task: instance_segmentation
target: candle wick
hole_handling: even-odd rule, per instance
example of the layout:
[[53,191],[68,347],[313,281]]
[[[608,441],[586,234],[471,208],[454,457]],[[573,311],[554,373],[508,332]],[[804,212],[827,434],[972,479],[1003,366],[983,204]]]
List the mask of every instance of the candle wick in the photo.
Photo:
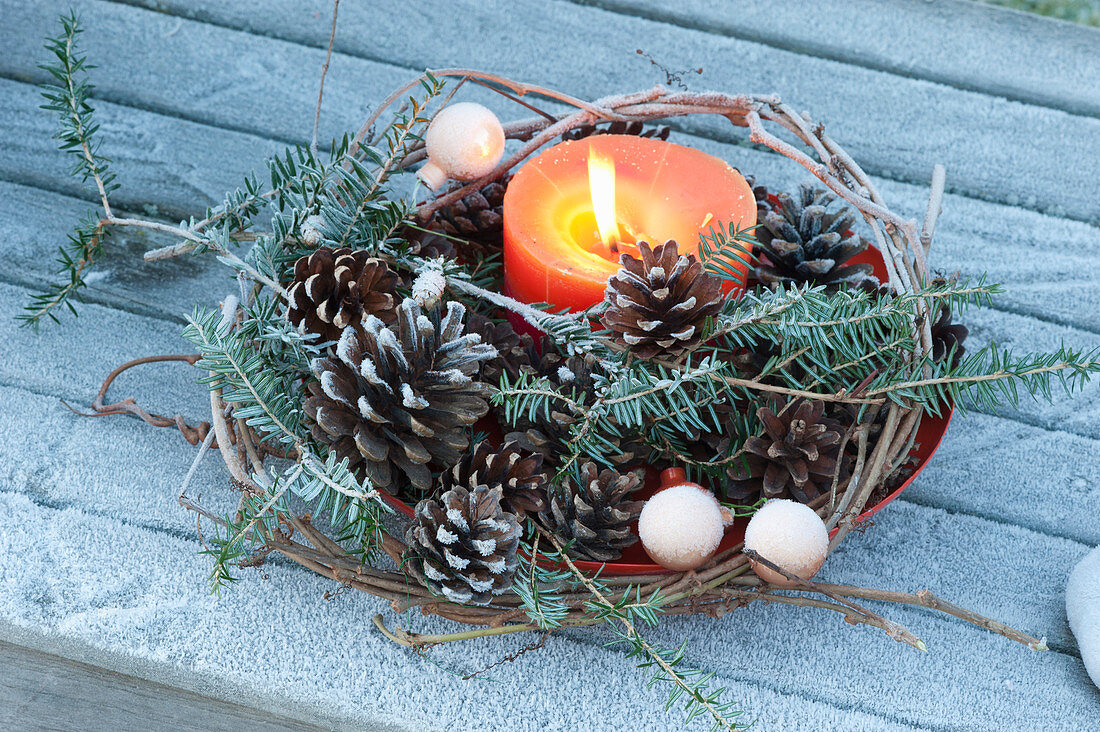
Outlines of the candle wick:
[[616,254],[619,253],[619,244],[617,239],[612,239],[608,245],[611,252]]

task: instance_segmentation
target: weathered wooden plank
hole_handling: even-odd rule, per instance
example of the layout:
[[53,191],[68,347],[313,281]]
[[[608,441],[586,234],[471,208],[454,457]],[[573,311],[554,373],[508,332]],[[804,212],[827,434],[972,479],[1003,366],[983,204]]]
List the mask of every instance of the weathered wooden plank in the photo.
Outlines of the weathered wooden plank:
[[[3,357],[0,361],[0,384],[19,386],[46,395],[63,398],[80,405],[90,403],[107,373],[120,364],[135,358],[156,354],[193,352],[191,345],[181,337],[182,326],[177,323],[143,316],[91,303],[84,305],[79,318],[62,318],[61,323],[43,327],[39,333],[21,326],[14,320],[29,294],[28,289],[0,283],[0,341],[3,345]],[[155,411],[185,411],[190,418],[202,416],[202,387],[195,386],[198,371],[184,363],[147,364],[121,376],[108,395],[131,395]]]
[[[89,285],[81,294],[82,299],[124,309],[133,312],[181,322],[184,315],[190,313],[196,304],[223,296],[234,289],[233,273],[210,255],[180,258],[151,263],[144,262],[142,254],[150,248],[175,242],[163,237],[149,237],[143,229],[117,229],[87,279]],[[93,210],[93,203],[36,188],[0,181],[0,274],[0,280],[37,289],[57,280],[57,248],[65,243],[74,226]]]
[[[705,75],[687,79],[695,88],[712,87],[728,91],[776,92],[797,108],[811,110],[871,173],[912,182],[925,181],[934,163],[946,161],[953,168],[952,190],[978,197],[1094,221],[1100,220],[1100,199],[1093,195],[1091,170],[1100,167],[1100,120],[800,54],[754,43],[554,0],[456,0],[441,23],[430,3],[413,8],[399,0],[351,5],[342,9],[336,49],[365,58],[389,60],[411,68],[475,65],[526,80],[559,86],[586,98],[649,86],[664,78],[634,52],[641,46],[670,69],[703,67]],[[318,47],[327,44],[328,0],[222,3],[211,0],[139,0],[152,7]],[[745,134],[724,121],[692,119],[684,123],[684,129],[729,141],[745,141]],[[498,21],[510,17],[524,29],[518,36],[512,24]]]
[[[0,638],[32,636],[21,644],[63,648],[66,657],[85,649],[96,664],[222,698],[241,699],[260,708],[345,729],[479,731],[483,730],[613,729],[626,720],[643,730],[682,730],[681,716],[662,710],[663,690],[643,691],[649,674],[604,647],[605,636],[597,631],[575,639],[551,635],[543,649],[483,675],[493,681],[466,681],[460,675],[479,671],[535,638],[497,639],[432,648],[429,664],[376,632],[370,618],[388,608],[384,602],[352,591],[329,603],[321,595],[333,587],[331,581],[297,569],[273,567],[242,573],[240,583],[220,598],[210,597],[204,584],[210,558],[199,555],[200,545],[73,509],[57,510],[38,506],[24,496],[0,491],[0,505],[14,530],[0,533],[0,552],[20,557],[21,562],[0,564]],[[825,727],[900,731],[912,729],[874,712],[861,712],[733,677],[720,669],[715,684],[728,687],[728,696],[765,717],[764,729],[810,732]],[[411,616],[398,621],[424,633],[455,630],[454,623]],[[516,714],[516,698],[524,699],[523,714]],[[562,673],[563,668],[584,669],[584,673]],[[446,703],[425,703],[425,699],[444,699]],[[136,566],[135,556],[149,561]]]
[[[47,59],[40,36],[55,32],[56,18],[72,6],[80,15],[86,30],[80,40],[82,49],[99,67],[92,73],[97,96],[118,103],[297,144],[310,142],[323,50],[270,37],[261,37],[173,17],[166,14],[105,2],[79,0],[74,4],[53,0],[31,3],[1,0],[0,10],[11,25],[26,31],[12,35],[9,50],[0,61],[0,75],[36,82],[44,81],[47,75],[34,65]],[[370,106],[411,77],[408,69],[342,55],[336,60],[325,91],[332,103],[323,117],[322,140],[331,139],[358,125],[369,114]],[[328,18],[315,18],[318,28],[330,24]]]
[[[130,108],[101,102],[96,105],[103,151],[112,159],[122,187],[111,195],[117,206],[138,211],[151,204],[159,215],[175,219],[202,212],[205,206],[221,204],[226,191],[239,187],[247,172],[255,171],[264,176],[263,160],[286,147],[280,143],[236,132],[212,128]],[[88,189],[70,176],[71,162],[53,147],[56,121],[39,107],[42,101],[36,86],[0,78],[0,125],[5,141],[0,147],[0,178],[20,184],[39,187],[79,198],[91,198]]]
[[1036,532],[1068,538],[1088,546],[1100,545],[1100,524],[1097,520],[1097,507],[1100,503],[1100,478],[1092,468],[1100,442],[1062,431],[1033,427],[1010,419],[976,413],[956,415],[939,450],[921,475],[903,495],[904,500],[1026,528]]
[[[935,252],[938,266],[971,274],[989,271],[992,278],[1007,285],[1009,292],[999,300],[1006,308],[1093,330],[1100,330],[1100,288],[1096,287],[1091,264],[1100,249],[1100,229],[1010,206],[992,204],[961,196],[947,196]],[[196,212],[202,204],[218,200],[226,189],[240,184],[237,172],[261,166],[260,158],[278,148],[279,143],[99,101],[99,113],[104,120],[104,151],[116,159],[123,186],[115,196],[119,205],[152,205],[163,211]],[[68,163],[49,138],[53,122],[37,108],[37,91],[27,85],[0,80],[10,93],[0,96],[0,117],[5,116],[20,133],[13,145],[0,147],[0,175],[80,196],[90,195],[87,189],[68,177]],[[37,284],[53,270],[52,253],[72,221],[87,208],[54,196],[36,204],[34,191],[16,186],[10,189],[12,199],[0,202],[11,236],[0,243],[14,258],[8,275],[25,284]],[[160,307],[157,297],[146,297],[144,287],[157,282],[174,281],[190,272],[191,263],[175,263],[146,269],[136,256],[143,245],[141,236],[128,235],[110,250],[121,254],[107,263],[112,276],[98,289],[103,292],[125,283],[118,295],[138,300],[132,307]],[[786,158],[692,136],[683,140],[733,162],[765,183],[781,189],[809,176]],[[926,195],[924,187],[880,180],[886,198],[904,214],[921,216]],[[156,150],[146,150],[140,133],[135,144],[126,131],[156,130]],[[172,314],[187,309],[186,299],[173,295],[163,307]],[[220,277],[217,266],[204,270],[201,288]],[[1020,256],[1028,257],[1029,267],[1016,266]],[[147,273],[156,273],[152,283],[142,282]],[[203,71],[214,75],[216,66]]]
[[684,0],[673,4],[656,0],[570,0],[577,3],[674,24],[714,34],[745,39],[788,50],[926,80],[1089,116],[1100,116],[1100,89],[1094,74],[1100,49],[1100,33],[1093,28],[1051,21],[1040,16],[964,0],[788,0],[780,3],[763,0],[742,0],[733,5],[722,0]]
[[[43,505],[60,508],[71,507],[197,541],[196,517],[178,505],[176,498],[197,451],[174,429],[156,429],[131,416],[96,418],[79,417],[64,406],[57,397],[38,394],[18,387],[0,386],[0,459],[5,468],[0,472],[0,489],[24,493]],[[228,474],[216,449],[209,452],[192,477],[190,496],[202,494],[203,505],[220,514],[234,512],[239,498],[228,482]],[[144,403],[152,410],[159,406],[181,410],[194,425],[205,415],[200,410],[206,387],[194,384],[191,404],[170,404],[164,399]],[[69,403],[82,409],[93,395],[78,393]],[[151,386],[158,373],[147,373],[143,381]],[[126,384],[118,394],[124,397],[134,384]]]
[[0,666],[5,670],[0,676],[0,728],[29,732],[73,730],[158,729],[217,732],[261,727],[267,731],[317,730],[321,728],[171,687],[0,641]]

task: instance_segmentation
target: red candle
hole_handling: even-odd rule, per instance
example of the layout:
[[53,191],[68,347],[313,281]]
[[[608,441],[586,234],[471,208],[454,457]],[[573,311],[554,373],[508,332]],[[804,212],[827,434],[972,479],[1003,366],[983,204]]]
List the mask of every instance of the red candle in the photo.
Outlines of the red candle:
[[504,202],[504,285],[507,294],[523,302],[547,302],[576,312],[603,300],[607,279],[618,270],[621,252],[637,253],[636,241],[658,243],[675,239],[681,252],[698,254],[700,235],[732,223],[746,229],[756,224],[756,207],[752,191],[740,173],[723,161],[698,150],[654,139],[625,135],[597,135],[585,139],[560,143],[525,164],[509,183]]

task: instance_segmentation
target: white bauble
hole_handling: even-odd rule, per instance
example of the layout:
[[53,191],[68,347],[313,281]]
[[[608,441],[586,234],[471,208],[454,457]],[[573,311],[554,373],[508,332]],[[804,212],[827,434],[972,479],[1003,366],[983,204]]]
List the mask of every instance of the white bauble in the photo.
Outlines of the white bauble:
[[1066,590],[1066,608],[1069,625],[1078,643],[1081,657],[1086,670],[1096,685],[1100,688],[1100,546],[1085,556],[1077,565],[1070,575]]
[[691,482],[664,488],[647,501],[639,518],[638,529],[640,540],[651,558],[665,568],[684,571],[700,566],[717,550],[724,533],[723,513],[720,505],[712,494]]
[[[769,501],[753,515],[745,531],[745,547],[802,579],[811,579],[821,567],[827,555],[829,536],[825,524],[813,509],[806,505],[788,499],[774,499]],[[772,584],[789,587],[797,584],[761,564],[754,563],[754,569],[758,576]]]
[[416,173],[430,189],[436,190],[449,178],[464,181],[474,180],[487,174],[495,168],[503,155],[505,140],[503,128],[499,120],[491,110],[479,104],[467,102],[451,104],[439,111],[431,123],[425,135],[425,144],[429,161]]

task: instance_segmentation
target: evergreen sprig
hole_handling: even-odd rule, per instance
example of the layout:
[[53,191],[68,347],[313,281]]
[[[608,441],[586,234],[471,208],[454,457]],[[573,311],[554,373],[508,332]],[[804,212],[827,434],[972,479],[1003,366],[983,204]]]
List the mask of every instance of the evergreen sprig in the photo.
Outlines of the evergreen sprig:
[[[99,143],[95,137],[99,128],[88,100],[94,88],[87,80],[87,72],[93,68],[77,50],[77,40],[83,30],[75,13],[60,17],[63,33],[47,41],[46,47],[56,58],[55,62],[38,66],[53,78],[53,83],[42,84],[42,93],[47,102],[42,108],[55,113],[60,121],[55,137],[59,142],[59,148],[73,158],[71,175],[85,182],[94,181],[103,209],[104,218],[110,219],[112,215],[108,194],[118,188],[109,160],[101,154]],[[92,215],[72,232],[67,243],[59,248],[60,280],[43,293],[35,294],[18,317],[22,324],[37,328],[44,316],[58,322],[56,310],[64,305],[75,316],[77,312],[73,302],[86,285],[86,275],[95,260],[101,256],[108,233],[99,217]]]
[[716,674],[686,667],[685,662],[686,641],[677,650],[650,643],[639,631],[639,627],[655,627],[663,610],[664,600],[659,589],[646,596],[642,594],[640,585],[617,592],[601,580],[600,573],[586,574],[580,572],[570,558],[565,547],[552,537],[547,537],[559,551],[543,554],[549,559],[565,566],[571,576],[568,580],[574,590],[587,593],[590,598],[583,606],[593,619],[601,620],[614,635],[606,645],[610,647],[627,647],[627,658],[638,659],[638,667],[652,671],[648,686],[665,683],[670,684],[669,695],[665,705],[667,711],[682,700],[688,723],[700,717],[710,716],[713,729],[733,731],[743,729],[736,720],[742,713],[735,702],[722,700],[725,688],[713,688],[711,682]]
[[758,243],[752,233],[757,226],[743,227],[731,221],[727,229],[710,227],[710,235],[700,234],[699,252],[706,272],[739,287],[744,287],[748,275],[756,261],[753,249]]

